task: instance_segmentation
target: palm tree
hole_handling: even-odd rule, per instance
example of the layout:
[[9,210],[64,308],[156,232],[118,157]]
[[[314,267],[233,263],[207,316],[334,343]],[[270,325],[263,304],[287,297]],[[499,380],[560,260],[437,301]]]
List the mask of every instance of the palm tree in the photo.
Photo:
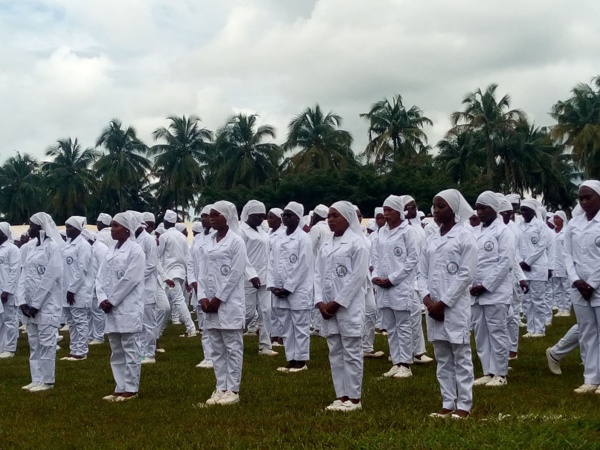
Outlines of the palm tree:
[[584,171],[587,177],[598,177],[600,173],[600,75],[592,80],[597,90],[586,84],[579,84],[573,89],[571,98],[565,101],[559,101],[553,106],[550,114],[558,123],[552,130],[553,137],[562,141],[572,149],[575,160]]
[[156,144],[148,151],[152,155],[156,155],[153,173],[159,180],[154,186],[161,206],[177,208],[185,216],[188,208],[193,204],[195,195],[199,193],[200,189],[204,185],[203,170],[200,161],[206,161],[207,153],[213,133],[205,128],[200,127],[200,118],[196,116],[182,117],[169,116],[168,118],[171,122],[167,128],[158,128],[152,133],[155,140],[163,139],[166,144]]
[[45,193],[41,186],[41,177],[39,171],[39,165],[34,158],[27,154],[21,155],[18,151],[16,156],[9,158],[0,168],[0,210],[4,215],[5,220],[12,224],[22,224],[27,223],[31,215],[41,210],[45,202],[44,195]]
[[278,175],[277,169],[283,155],[281,148],[277,144],[264,142],[267,138],[275,139],[276,135],[274,127],[270,125],[257,126],[257,115],[238,114],[230,118],[226,125],[219,131],[216,141],[216,149],[222,162],[216,171],[214,180],[217,186],[228,189],[238,185],[242,185],[252,188],[264,183],[268,178]]
[[299,152],[289,158],[289,167],[295,171],[305,171],[317,169],[337,170],[356,165],[356,159],[351,149],[353,139],[349,132],[339,129],[343,120],[340,116],[332,112],[324,115],[318,103],[314,108],[308,108],[300,114],[292,119],[288,126],[288,137],[283,146],[283,151],[292,151],[299,148]]
[[456,132],[464,129],[479,131],[483,134],[486,157],[486,174],[490,187],[495,187],[493,181],[496,165],[496,149],[499,135],[506,130],[514,129],[518,122],[525,119],[525,114],[519,109],[510,109],[510,98],[507,94],[497,102],[495,94],[498,85],[492,84],[483,92],[479,89],[466,95],[462,102],[465,106],[463,111],[457,111],[451,114],[451,121],[454,127],[449,131]]
[[97,152],[90,148],[83,150],[76,138],[73,142],[71,138],[58,140],[56,145],[49,147],[46,151],[46,156],[53,157],[52,161],[43,164],[42,169],[47,175],[47,181],[50,198],[50,206],[55,220],[62,221],[75,214],[86,215],[88,199],[95,189],[96,181],[93,174],[89,168],[97,156]]
[[384,167],[396,160],[410,157],[428,150],[426,134],[421,130],[425,124],[432,125],[433,123],[430,119],[424,116],[422,110],[416,106],[412,106],[408,111],[403,104],[401,95],[394,96],[391,102],[387,99],[374,103],[368,113],[359,115],[369,121],[369,143],[362,155],[366,157],[368,162],[373,161],[378,167]]
[[440,150],[438,154],[435,158],[435,165],[442,171],[447,173],[455,183],[461,184],[471,179],[479,177],[481,172],[480,168],[484,165],[485,159],[485,155],[482,150],[482,144],[483,138],[481,133],[469,130],[459,130],[448,134],[445,139],[439,141],[436,145]]
[[108,212],[114,212],[123,211],[132,207],[134,199],[146,180],[147,175],[151,167],[149,160],[144,156],[147,152],[147,147],[142,141],[138,139],[134,128],[130,126],[124,130],[119,119],[113,119],[102,132],[96,143],[96,147],[103,147],[107,152],[97,160],[93,166],[101,180],[100,187],[103,206]]

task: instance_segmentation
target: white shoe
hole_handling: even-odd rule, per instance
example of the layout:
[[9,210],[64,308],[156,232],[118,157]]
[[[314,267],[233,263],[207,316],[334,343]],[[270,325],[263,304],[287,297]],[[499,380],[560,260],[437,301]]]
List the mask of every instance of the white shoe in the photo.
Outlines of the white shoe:
[[61,328],[59,330],[60,332],[64,332],[69,331],[69,326],[70,325],[66,324]]
[[251,331],[247,331],[242,335],[247,336],[255,337],[257,336],[256,332]]
[[336,411],[346,412],[357,411],[355,410],[360,410],[362,409],[362,405],[360,401],[358,403],[354,403],[349,400],[345,401],[345,403],[344,401]]
[[283,345],[277,342],[272,342],[272,347],[283,347]]
[[87,344],[90,345],[100,345],[104,343],[103,341],[97,340],[92,340]]
[[111,402],[115,400],[115,399],[119,397],[120,396],[111,394],[106,396],[105,395],[102,399],[107,401],[111,401]]
[[546,327],[548,327],[552,325],[552,322],[551,321],[547,321],[545,324]]
[[382,375],[385,377],[392,377],[400,370],[400,366],[393,365],[391,369],[387,372]]
[[290,369],[289,368],[285,366],[281,366],[276,369],[277,371],[285,373],[289,372]]
[[527,324],[522,322],[520,322],[519,325],[520,328],[526,328],[527,326]]
[[221,397],[216,403],[216,404],[221,405],[225,405],[223,406],[239,403],[239,396],[238,394],[231,391],[225,391],[225,392]]
[[63,340],[64,338],[65,337],[57,333],[57,342],[59,342]]
[[507,379],[506,377],[498,376],[494,376],[491,381],[485,384],[485,386],[490,387],[497,387],[507,385]]
[[59,346],[61,345],[57,345],[56,347],[56,351],[58,351],[62,349],[63,348]]
[[600,386],[596,384],[584,384],[574,390],[575,393],[581,394],[590,393],[594,393]]
[[208,406],[216,405],[221,399],[224,395],[226,391],[215,390],[211,396],[205,403]]
[[155,352],[156,351],[158,353],[164,353],[167,351],[163,348],[156,348]]
[[530,333],[528,332],[521,336],[524,338],[529,338],[534,337],[535,333]]
[[179,325],[181,324],[180,320],[173,320],[172,323],[174,325]]
[[554,311],[558,311],[558,307],[557,306],[553,306],[552,310]]
[[290,373],[294,373],[302,371],[304,371],[308,370],[308,366],[305,364],[301,367],[297,367],[291,368],[287,371]]
[[154,357],[143,357],[141,361],[141,364],[152,364],[156,363],[156,361]]
[[180,337],[185,338],[192,338],[198,336],[198,334],[196,330],[195,329],[191,332],[187,332],[181,335],[180,336]]
[[11,352],[3,352],[1,353],[0,354],[0,358],[10,358],[14,357],[15,353]]
[[196,368],[213,369],[213,362],[210,360],[205,359],[195,366]]
[[529,337],[536,338],[545,337],[545,333],[534,333]]
[[335,411],[339,410],[339,409],[343,403],[343,402],[338,399],[336,399],[332,404],[328,405],[325,409],[327,411]]
[[54,384],[45,384],[41,383],[34,386],[29,389],[29,392],[39,392],[49,390],[54,388]]
[[71,356],[69,356],[61,358],[60,359],[60,360],[65,361],[82,361],[87,359],[87,355],[84,356],[80,358],[76,358]]
[[33,383],[33,382],[28,384],[24,386],[23,385],[21,389],[25,390],[29,390],[38,384],[39,383]]
[[137,392],[136,394],[129,396],[117,396],[114,400],[113,398],[112,402],[123,402],[127,401],[132,400],[138,397]]
[[267,356],[278,356],[279,354],[279,353],[267,348],[263,348],[258,351],[259,356],[260,355]]
[[20,331],[24,331],[26,330],[26,326],[25,325],[21,325],[19,328]]
[[402,366],[399,367],[399,368],[393,376],[393,378],[407,378],[412,377],[412,372],[410,368]]
[[557,375],[561,375],[562,373],[560,366],[560,362],[553,357],[550,348],[546,348],[546,355],[547,359],[548,367],[551,373]]
[[364,358],[372,359],[376,359],[381,358],[385,356],[385,353],[382,351],[373,351],[369,352],[364,352],[363,355]]
[[428,364],[433,362],[435,360],[425,354],[424,354],[419,358],[413,358],[414,365],[415,364]]
[[485,375],[485,376],[475,379],[473,383],[474,386],[485,385],[490,382],[492,381],[493,377],[489,376],[490,375]]

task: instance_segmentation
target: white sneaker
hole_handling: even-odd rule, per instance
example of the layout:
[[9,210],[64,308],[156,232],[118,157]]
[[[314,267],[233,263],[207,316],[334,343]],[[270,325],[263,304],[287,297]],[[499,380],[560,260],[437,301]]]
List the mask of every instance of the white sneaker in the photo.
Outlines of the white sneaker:
[[57,333],[57,342],[59,342],[63,340],[64,338],[65,337]]
[[164,353],[167,351],[163,348],[156,348],[155,352],[156,351],[158,353]]
[[413,362],[416,364],[428,364],[433,362],[435,360],[425,354],[424,354],[419,358],[413,358]]
[[26,330],[26,326],[25,325],[21,325],[19,328],[20,331],[24,331]]
[[259,356],[260,355],[267,356],[278,356],[279,354],[279,353],[267,348],[263,348],[258,351]]
[[102,399],[107,401],[111,401],[111,402],[115,400],[115,399],[119,397],[120,396],[111,394],[106,396],[105,395]]
[[368,352],[364,352],[363,355],[364,358],[372,359],[376,359],[381,358],[385,356],[385,353],[382,351],[372,351]]
[[548,327],[552,325],[552,322],[551,321],[547,321],[545,324],[546,327]]
[[507,385],[507,379],[506,377],[498,376],[494,376],[491,381],[485,384],[485,386],[490,387],[497,387]]
[[61,345],[57,345],[56,347],[56,351],[58,351],[62,349],[63,348],[59,346]]
[[172,323],[174,325],[179,325],[181,324],[180,320],[173,320]]
[[60,359],[60,360],[65,361],[83,361],[87,359],[87,355],[84,356],[79,358],[77,358],[70,356],[65,357],[61,358]]
[[553,357],[550,348],[546,348],[546,355],[547,359],[548,367],[551,373],[557,375],[561,375],[562,373],[560,366],[560,362]]
[[221,399],[225,394],[225,391],[215,390],[211,396],[205,403],[208,406],[216,405]]
[[69,331],[69,326],[70,325],[66,324],[61,328],[59,330],[60,332],[64,332]]
[[33,383],[33,382],[28,384],[24,386],[23,385],[21,389],[25,390],[29,390],[38,384],[39,383]]
[[302,371],[304,371],[308,370],[308,366],[306,364],[301,367],[297,367],[291,368],[287,371],[290,373],[294,373]]
[[15,353],[11,352],[3,352],[1,353],[0,354],[0,358],[10,358],[14,357]]
[[277,342],[272,342],[272,347],[283,347],[283,345]]
[[225,392],[217,402],[216,404],[221,405],[230,405],[234,404],[239,403],[239,394],[235,393],[231,391],[225,391]]
[[187,332],[181,335],[180,336],[180,337],[185,338],[192,338],[198,336],[198,334],[196,330],[191,331],[193,332]]
[[156,361],[154,357],[143,357],[141,361],[141,364],[152,364],[156,363]]
[[247,331],[242,335],[247,336],[255,337],[257,336],[256,332],[251,331]]
[[43,384],[41,383],[34,386],[29,389],[29,392],[39,392],[49,390],[54,388],[54,384]]
[[574,390],[575,393],[581,394],[590,393],[594,393],[600,386],[596,384],[584,384]]
[[344,401],[336,411],[346,412],[357,411],[355,410],[360,410],[362,409],[362,405],[360,401],[358,403],[354,403],[349,400],[345,401],[345,403]]
[[410,368],[402,366],[399,366],[399,368],[393,376],[393,378],[408,378],[412,376],[412,372]]
[[92,340],[87,344],[90,345],[100,345],[104,343],[103,341],[97,340]]
[[393,365],[391,369],[387,372],[382,375],[385,377],[392,377],[400,370],[400,366]]
[[535,334],[537,333],[532,333],[528,332],[521,336],[524,338],[528,338],[535,337]]
[[520,322],[519,325],[520,328],[526,328],[527,326],[527,324],[523,322]]
[[213,369],[213,362],[210,360],[205,359],[195,366],[196,368]]
[[489,376],[490,375],[485,375],[485,376],[475,379],[473,383],[474,386],[485,385],[491,381],[492,381],[493,377]]
[[325,408],[326,411],[335,411],[339,410],[339,409],[343,403],[343,402],[338,399],[336,399],[336,400]]
[[529,337],[534,338],[536,338],[545,337],[545,333],[534,333]]

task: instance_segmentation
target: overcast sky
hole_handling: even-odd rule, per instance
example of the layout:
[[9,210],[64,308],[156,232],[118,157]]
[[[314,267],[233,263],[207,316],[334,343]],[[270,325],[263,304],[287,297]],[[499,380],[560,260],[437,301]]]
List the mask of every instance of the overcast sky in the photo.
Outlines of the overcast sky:
[[286,139],[288,121],[305,108],[317,104],[344,117],[343,127],[353,133],[355,152],[363,151],[367,138],[367,123],[357,115],[368,111],[371,103],[400,93],[407,107],[417,104],[435,124],[425,129],[433,146],[449,128],[449,113],[459,109],[465,93],[499,83],[498,95],[511,94],[512,106],[523,109],[539,126],[553,123],[547,112],[557,100],[568,98],[571,87],[600,74],[600,0],[553,0],[429,0],[425,1],[305,0],[0,0],[0,163],[17,150],[41,158],[46,148],[60,138],[77,137],[84,146],[91,146],[111,118],[118,118],[126,125],[133,125],[146,144],[152,144],[151,131],[167,124],[166,116],[198,114],[207,128],[216,130],[235,112],[258,113],[262,122],[276,126],[278,143]]

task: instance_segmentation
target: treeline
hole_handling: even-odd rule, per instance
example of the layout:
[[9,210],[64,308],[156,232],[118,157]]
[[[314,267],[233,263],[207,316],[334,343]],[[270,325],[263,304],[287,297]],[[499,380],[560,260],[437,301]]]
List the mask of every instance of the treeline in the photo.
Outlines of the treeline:
[[368,146],[360,154],[353,151],[351,134],[342,128],[342,118],[333,112],[325,113],[318,104],[303,111],[289,122],[286,141],[281,145],[275,144],[276,130],[270,125],[257,126],[257,115],[237,114],[216,131],[204,129],[198,116],[169,116],[167,127],[155,129],[153,145],[140,141],[134,128],[114,119],[102,130],[93,148],[84,148],[76,138],[60,139],[46,150],[44,162],[18,152],[0,166],[0,214],[12,224],[26,223],[31,214],[43,209],[53,215],[59,224],[72,215],[85,215],[93,223],[99,212],[115,213],[127,209],[162,211],[171,208],[183,213],[219,199],[231,200],[240,207],[254,197],[270,206],[283,206],[291,199],[302,202],[307,208],[345,198],[358,205],[368,217],[389,193],[413,195],[427,212],[433,195],[443,188],[456,187],[472,202],[482,190],[525,193],[543,197],[543,202],[551,209],[572,207],[580,178],[594,178],[600,174],[600,77],[595,77],[590,84],[579,84],[573,88],[570,97],[553,105],[550,114],[557,123],[544,127],[534,126],[521,109],[512,109],[509,95],[498,99],[495,85],[469,93],[463,99],[461,109],[451,114],[452,127],[433,150],[422,128],[433,123],[418,106],[405,107],[400,95],[374,103],[369,111],[360,115],[365,121],[369,138]]

